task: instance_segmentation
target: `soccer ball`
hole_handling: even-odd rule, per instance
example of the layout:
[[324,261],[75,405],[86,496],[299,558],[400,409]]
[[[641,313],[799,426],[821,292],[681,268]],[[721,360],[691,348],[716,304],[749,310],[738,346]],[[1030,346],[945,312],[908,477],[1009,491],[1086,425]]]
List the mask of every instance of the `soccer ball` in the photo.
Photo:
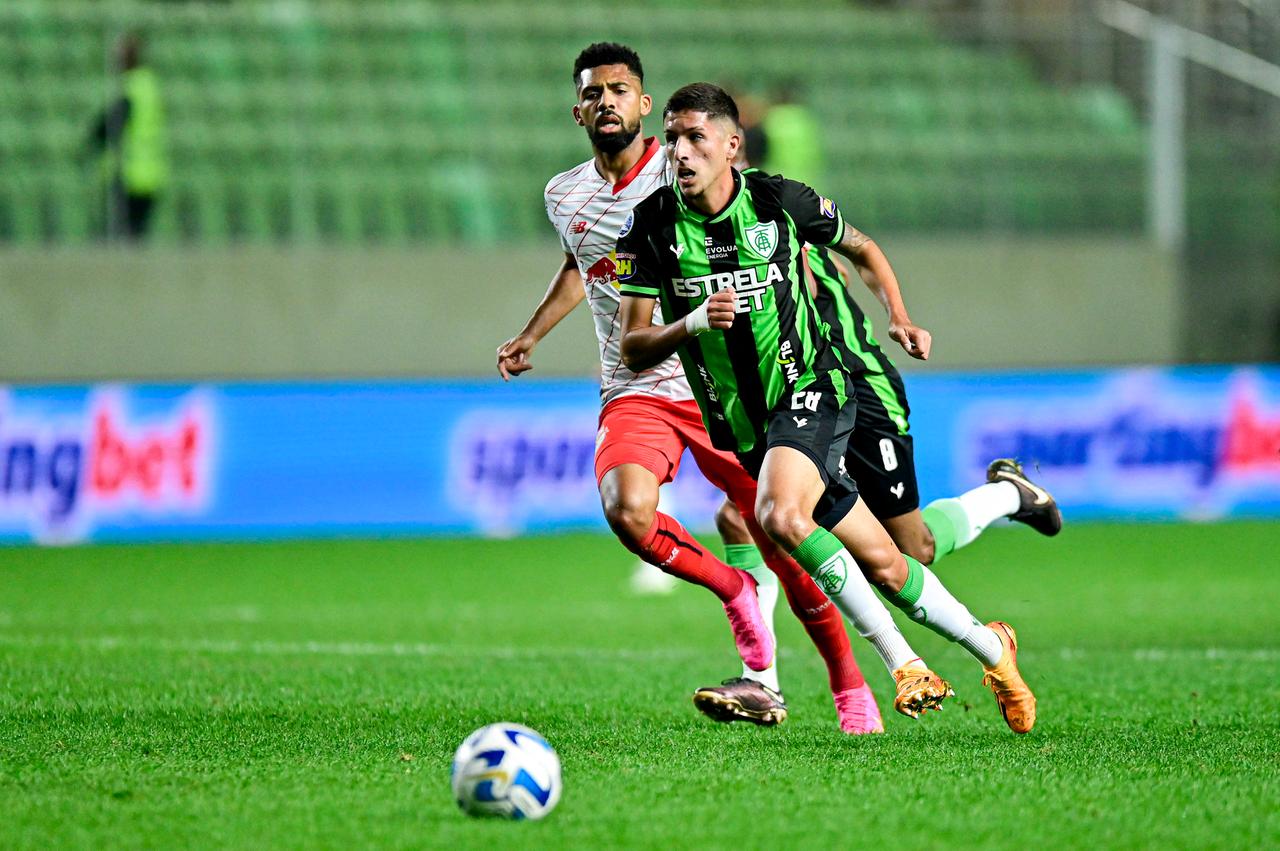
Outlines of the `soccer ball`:
[[452,789],[458,805],[471,816],[491,816],[512,819],[541,819],[557,805],[561,792],[561,766],[556,752],[539,733],[527,727],[512,723],[497,723],[482,727],[466,738],[456,751],[451,768]]

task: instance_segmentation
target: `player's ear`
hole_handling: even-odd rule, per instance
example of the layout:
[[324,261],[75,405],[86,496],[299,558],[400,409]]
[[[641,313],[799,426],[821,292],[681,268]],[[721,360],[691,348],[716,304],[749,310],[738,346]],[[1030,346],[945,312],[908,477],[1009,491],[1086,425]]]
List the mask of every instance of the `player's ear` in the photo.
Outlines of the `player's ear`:
[[727,141],[727,150],[730,163],[734,162],[742,145],[742,136],[737,132],[736,128],[729,131]]
[[651,114],[653,104],[651,95],[647,93],[642,93],[640,101],[640,114],[642,117]]
[[585,126],[584,122],[581,116],[581,112],[579,107],[576,103],[572,108],[572,114],[575,121],[579,126]]

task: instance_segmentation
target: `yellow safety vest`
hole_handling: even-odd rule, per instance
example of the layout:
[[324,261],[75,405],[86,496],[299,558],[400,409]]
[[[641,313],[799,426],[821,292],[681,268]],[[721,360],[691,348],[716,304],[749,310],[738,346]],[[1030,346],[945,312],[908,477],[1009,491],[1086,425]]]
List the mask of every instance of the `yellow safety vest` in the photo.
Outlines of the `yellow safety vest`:
[[165,147],[165,124],[163,108],[155,75],[147,68],[136,68],[123,73],[124,92],[130,103],[130,113],[121,135],[120,172],[125,190],[128,194],[145,195],[155,194],[166,185],[168,178],[168,165]]

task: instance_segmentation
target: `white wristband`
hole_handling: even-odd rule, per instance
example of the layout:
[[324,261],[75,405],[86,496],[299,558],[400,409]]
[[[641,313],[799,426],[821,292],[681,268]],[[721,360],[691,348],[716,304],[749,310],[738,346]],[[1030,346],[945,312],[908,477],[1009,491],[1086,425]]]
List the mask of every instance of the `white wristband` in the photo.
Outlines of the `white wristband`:
[[694,337],[710,330],[709,317],[708,313],[709,303],[705,301],[702,305],[684,317],[684,323],[686,331]]

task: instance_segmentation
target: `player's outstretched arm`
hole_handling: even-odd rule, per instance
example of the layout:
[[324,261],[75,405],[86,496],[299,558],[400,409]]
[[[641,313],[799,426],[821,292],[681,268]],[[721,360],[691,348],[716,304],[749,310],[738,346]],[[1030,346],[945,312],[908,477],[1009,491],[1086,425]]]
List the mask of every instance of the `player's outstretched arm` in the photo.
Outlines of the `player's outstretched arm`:
[[622,327],[621,352],[623,362],[633,373],[655,366],[675,352],[678,347],[692,337],[710,330],[724,330],[733,325],[737,295],[731,287],[712,295],[698,308],[686,316],[682,322],[656,326],[652,324],[654,299],[624,294],[621,301],[620,322]]
[[918,359],[927,360],[931,346],[931,334],[926,330],[912,323],[904,304],[898,280],[884,253],[872,239],[846,223],[842,238],[830,247],[850,260],[866,286],[886,309],[890,321],[889,336],[899,342],[907,353]]
[[500,345],[497,350],[497,367],[504,381],[532,369],[529,357],[537,343],[548,333],[585,298],[582,278],[573,255],[566,253],[562,266],[558,269],[540,303],[519,334]]

